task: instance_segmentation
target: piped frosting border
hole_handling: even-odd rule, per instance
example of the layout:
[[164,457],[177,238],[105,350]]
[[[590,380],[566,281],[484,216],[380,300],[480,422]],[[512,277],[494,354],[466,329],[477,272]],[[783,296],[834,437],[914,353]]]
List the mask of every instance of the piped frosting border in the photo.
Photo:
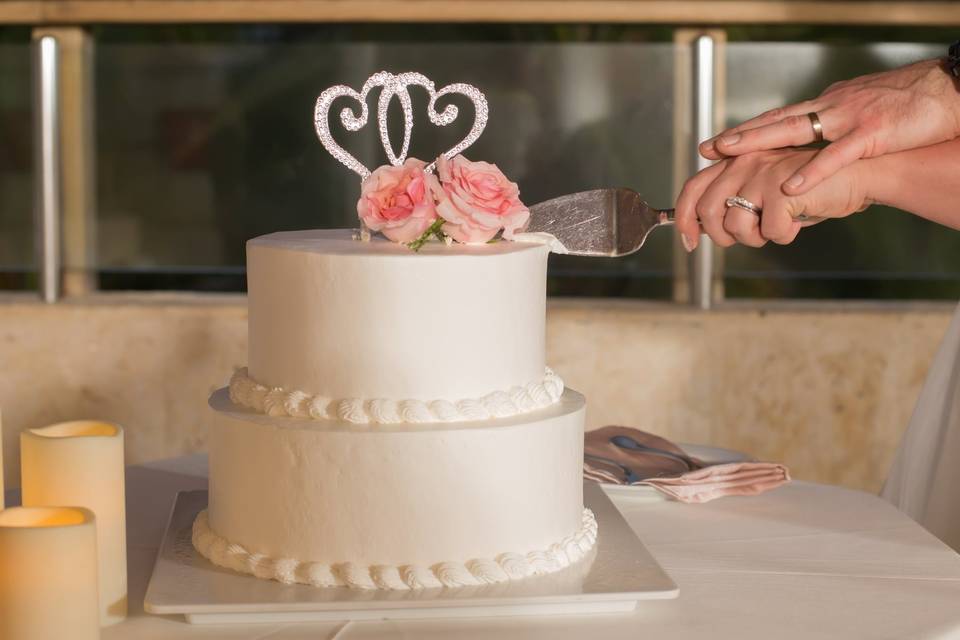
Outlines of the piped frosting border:
[[345,586],[352,589],[370,590],[379,589],[406,590],[441,587],[454,587],[500,583],[558,571],[584,558],[596,544],[597,524],[591,509],[584,509],[579,530],[545,549],[519,553],[502,553],[492,559],[476,559],[465,562],[440,562],[429,567],[413,565],[364,565],[348,562],[333,565],[287,558],[275,558],[248,551],[241,545],[229,541],[210,529],[207,510],[200,512],[193,523],[192,542],[197,551],[216,565],[265,579],[323,587]]
[[316,419],[337,419],[356,424],[382,424],[450,422],[503,418],[545,408],[557,402],[564,392],[564,381],[548,367],[543,379],[503,391],[496,391],[479,398],[451,401],[442,399],[430,401],[411,399],[404,400],[347,398],[335,399],[280,387],[269,387],[251,378],[246,367],[235,370],[229,384],[229,397],[236,404],[273,417],[291,417]]

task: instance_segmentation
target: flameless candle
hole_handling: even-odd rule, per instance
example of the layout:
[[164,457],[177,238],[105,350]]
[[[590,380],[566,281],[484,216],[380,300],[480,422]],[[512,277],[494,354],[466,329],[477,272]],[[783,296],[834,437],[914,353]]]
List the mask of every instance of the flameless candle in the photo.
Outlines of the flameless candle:
[[91,510],[75,507],[13,507],[0,512],[0,638],[22,640],[48,640],[52,639],[95,640],[100,638],[95,517]]
[[118,425],[96,421],[75,421],[21,432],[21,468],[22,500],[24,506],[76,505],[88,508],[96,515],[97,545],[99,560],[99,591],[102,625],[110,625],[126,617],[127,591],[124,486],[123,431]]

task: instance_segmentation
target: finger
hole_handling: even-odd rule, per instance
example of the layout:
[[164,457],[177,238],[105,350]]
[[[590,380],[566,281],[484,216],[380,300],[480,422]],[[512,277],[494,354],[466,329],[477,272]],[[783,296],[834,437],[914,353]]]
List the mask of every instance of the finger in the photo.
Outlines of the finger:
[[697,218],[696,205],[700,197],[716,176],[722,172],[726,163],[719,163],[710,166],[687,180],[678,197],[676,205],[675,224],[685,248],[689,252],[694,250],[699,243],[701,229]]
[[[756,151],[777,149],[785,147],[806,145],[815,141],[816,137],[811,120],[806,112],[802,115],[791,115],[775,123],[722,136],[715,141],[716,149],[725,156],[741,155]],[[825,137],[828,130],[836,133],[834,128],[828,126],[832,117],[829,109],[819,114]]]
[[736,238],[725,229],[724,222],[727,210],[726,199],[739,193],[749,177],[742,166],[736,166],[731,162],[725,164],[725,169],[704,191],[696,205],[696,211],[703,229],[718,246],[729,247],[736,243]]
[[805,193],[843,168],[863,157],[866,146],[867,134],[858,130],[852,132],[827,146],[814,156],[807,164],[802,167],[783,183],[782,190],[789,195],[799,195]]
[[751,247],[758,248],[766,245],[766,239],[762,237],[760,231],[761,215],[736,207],[728,207],[723,221],[725,229],[739,244]]
[[760,232],[763,237],[777,244],[784,245],[793,242],[802,227],[801,223],[793,217],[791,210],[787,205],[787,198],[781,197],[768,198],[765,203]]
[[825,108],[821,105],[817,105],[815,101],[809,100],[779,108],[770,110],[724,131],[700,144],[699,149],[703,156],[710,159],[719,159],[723,157],[716,144],[720,138],[729,136],[743,131],[773,124],[791,116],[799,115]]
[[[738,207],[727,207],[724,219],[724,229],[740,243],[747,246],[758,248],[766,244],[766,240],[761,234],[761,218],[766,215],[765,209],[761,214]],[[752,203],[763,209],[763,202],[762,193],[744,187],[739,194]]]
[[838,178],[834,178],[827,181],[812,192],[798,196],[778,196],[783,202],[782,206],[787,216],[791,217],[800,228],[811,226],[827,220],[845,216],[852,212],[840,204],[848,194],[831,193],[832,189],[830,183]]

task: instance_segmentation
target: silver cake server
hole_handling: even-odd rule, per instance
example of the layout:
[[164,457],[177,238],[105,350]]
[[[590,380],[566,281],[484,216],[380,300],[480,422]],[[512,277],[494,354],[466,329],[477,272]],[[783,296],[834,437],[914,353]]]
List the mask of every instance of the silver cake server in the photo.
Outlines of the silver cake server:
[[531,217],[526,233],[546,233],[555,237],[571,255],[616,257],[631,254],[641,248],[651,231],[660,226],[674,223],[674,209],[656,209],[643,200],[637,192],[627,188],[608,188],[581,192],[554,198],[530,207]]
[[[650,233],[657,227],[675,223],[675,209],[656,209],[643,200],[637,192],[627,188],[607,188],[569,194],[545,201],[530,207],[531,217],[525,233],[543,233],[552,235],[562,247],[550,242],[551,251],[580,256],[618,257],[632,254],[642,247]],[[794,218],[805,227],[822,222],[826,218],[800,214]]]

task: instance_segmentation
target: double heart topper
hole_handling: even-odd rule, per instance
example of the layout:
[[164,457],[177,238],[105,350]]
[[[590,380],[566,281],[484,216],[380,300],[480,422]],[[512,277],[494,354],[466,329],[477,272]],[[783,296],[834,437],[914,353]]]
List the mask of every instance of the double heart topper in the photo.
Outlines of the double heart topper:
[[[355,132],[363,128],[369,120],[368,96],[375,87],[382,87],[378,102],[377,117],[380,139],[389,163],[394,166],[400,166],[405,162],[410,144],[413,125],[413,113],[409,86],[422,86],[429,94],[428,115],[430,122],[438,126],[447,126],[457,119],[460,111],[455,104],[449,104],[441,111],[437,110],[437,101],[442,97],[453,94],[465,95],[474,105],[475,118],[472,126],[466,137],[441,155],[449,159],[464,151],[478,139],[486,125],[489,113],[487,100],[482,92],[471,84],[459,83],[447,85],[438,90],[433,82],[420,73],[408,72],[398,74],[382,71],[369,77],[359,92],[345,85],[337,85],[324,90],[317,100],[314,112],[314,122],[317,134],[323,146],[332,156],[365,179],[371,174],[370,170],[335,141],[330,130],[329,111],[334,101],[341,97],[351,97],[360,104],[360,112],[345,106],[340,113],[340,121],[348,131]],[[403,141],[400,153],[396,154],[389,137],[387,118],[388,108],[394,97],[398,98],[403,112],[404,122]],[[434,171],[435,161],[426,167],[428,173]]]
[[[326,89],[317,99],[314,114],[314,125],[321,143],[332,156],[362,178],[361,193],[357,208],[361,224],[360,238],[369,240],[371,230],[418,251],[429,240],[477,244],[489,242],[502,232],[502,238],[510,239],[528,223],[530,213],[520,200],[518,186],[507,179],[494,164],[467,160],[460,154],[479,138],[488,120],[488,103],[482,92],[472,85],[461,83],[450,84],[437,90],[433,82],[420,73],[410,72],[395,74],[381,70],[366,80],[359,92],[343,84]],[[462,95],[472,102],[475,114],[473,124],[465,137],[430,163],[408,156],[413,126],[413,114],[410,87],[422,87],[429,95],[428,118],[435,126],[447,126],[457,119],[460,109],[451,103],[440,110],[436,102],[445,96]],[[337,98],[353,98],[360,107],[344,107],[338,115],[344,128],[355,133],[369,121],[368,95],[379,87],[377,118],[380,139],[389,164],[370,170],[335,141],[330,129],[330,111]],[[397,153],[389,137],[387,111],[395,97],[402,107],[404,127],[401,151]]]

